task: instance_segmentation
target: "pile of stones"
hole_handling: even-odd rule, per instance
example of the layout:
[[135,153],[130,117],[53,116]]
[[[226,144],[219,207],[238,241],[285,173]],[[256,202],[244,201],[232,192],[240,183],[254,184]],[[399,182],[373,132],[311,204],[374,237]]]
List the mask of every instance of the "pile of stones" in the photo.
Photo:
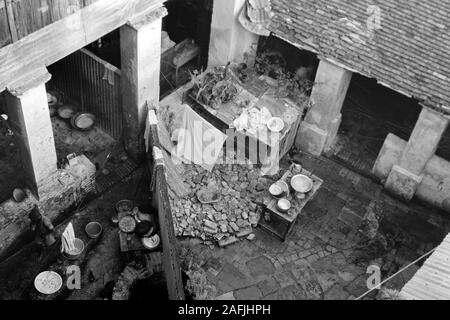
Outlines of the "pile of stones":
[[[256,203],[262,203],[265,194],[273,181],[262,177],[259,170],[251,165],[234,165],[227,164],[215,166],[211,173],[196,165],[186,165],[184,175],[185,183],[191,187],[189,195],[182,199],[171,199],[171,204],[174,221],[175,232],[177,236],[198,238],[211,246],[216,240],[221,247],[236,242],[240,238],[245,237],[251,240],[255,237],[251,228],[256,226],[260,218],[261,208]],[[220,191],[220,199],[217,203],[203,204],[198,200],[196,193],[200,190],[209,187],[214,184]]]

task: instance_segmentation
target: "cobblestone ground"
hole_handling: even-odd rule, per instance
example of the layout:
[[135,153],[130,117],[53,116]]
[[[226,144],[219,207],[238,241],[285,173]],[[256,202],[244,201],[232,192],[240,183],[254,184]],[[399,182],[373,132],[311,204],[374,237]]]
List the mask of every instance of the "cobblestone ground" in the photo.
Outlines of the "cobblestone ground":
[[[385,194],[381,186],[325,158],[316,158],[304,156],[299,159],[303,165],[325,180],[324,184],[314,200],[305,209],[294,228],[290,237],[284,242],[265,232],[255,229],[256,239],[252,241],[244,240],[224,248],[200,244],[199,240],[179,239],[179,245],[203,270],[209,282],[216,290],[216,299],[354,299],[367,291],[367,266],[375,264],[381,267],[383,280],[437,245],[450,229],[448,220],[417,204],[406,204],[398,201]],[[389,288],[399,289],[408,281],[420,266],[416,264],[391,280],[385,285]],[[373,300],[378,292],[374,292],[365,298]]]

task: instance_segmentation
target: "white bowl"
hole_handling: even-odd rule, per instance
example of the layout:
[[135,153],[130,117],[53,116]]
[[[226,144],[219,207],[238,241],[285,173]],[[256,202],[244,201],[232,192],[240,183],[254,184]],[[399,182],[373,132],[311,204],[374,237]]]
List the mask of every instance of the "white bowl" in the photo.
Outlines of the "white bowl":
[[292,188],[297,192],[304,193],[310,192],[313,187],[313,181],[308,177],[304,175],[300,174],[293,176],[291,180],[291,184]]
[[284,198],[278,200],[277,205],[277,209],[281,212],[286,212],[291,208],[291,204],[290,201]]
[[283,130],[284,126],[284,122],[281,118],[277,117],[274,117],[268,120],[270,121],[267,122],[267,126],[270,131],[275,133],[280,132]]

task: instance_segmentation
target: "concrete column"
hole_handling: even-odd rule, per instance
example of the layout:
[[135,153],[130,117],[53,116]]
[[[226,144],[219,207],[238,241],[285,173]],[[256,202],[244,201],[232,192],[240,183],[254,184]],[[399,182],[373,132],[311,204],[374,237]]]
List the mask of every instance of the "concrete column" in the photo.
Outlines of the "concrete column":
[[441,114],[428,108],[423,108],[415,127],[411,135],[408,143],[403,151],[398,164],[394,165],[386,181],[385,185],[386,189],[403,199],[408,200],[412,199],[416,191],[418,186],[422,182],[424,168],[428,162],[434,155],[442,136],[447,128],[449,123],[449,119]]
[[225,65],[229,62],[243,62],[245,52],[250,53],[253,45],[255,50],[258,42],[259,36],[250,32],[243,28],[238,18],[245,4],[245,0],[214,0],[209,50],[208,68]]
[[166,10],[159,10],[135,19],[120,29],[122,102],[124,118],[124,139],[125,149],[131,157],[138,161],[142,160],[145,154],[144,141],[145,121],[147,114],[147,104],[157,106],[159,102],[160,85],[159,87],[161,56],[161,39],[162,17],[166,15]]
[[39,197],[39,192],[41,185],[48,176],[57,171],[57,158],[51,121],[48,106],[46,89],[45,84],[50,78],[50,74],[46,70],[25,79],[17,86],[10,86],[6,95],[7,106],[10,124],[16,136],[16,142],[19,148],[25,177],[27,183],[32,191]]
[[315,85],[312,91],[311,98],[312,105],[299,129],[296,141],[296,146],[300,149],[315,155],[320,155],[325,151],[331,147],[336,137],[341,121],[341,110],[352,76],[352,72],[335,65],[324,60],[322,60],[319,65],[315,81]]

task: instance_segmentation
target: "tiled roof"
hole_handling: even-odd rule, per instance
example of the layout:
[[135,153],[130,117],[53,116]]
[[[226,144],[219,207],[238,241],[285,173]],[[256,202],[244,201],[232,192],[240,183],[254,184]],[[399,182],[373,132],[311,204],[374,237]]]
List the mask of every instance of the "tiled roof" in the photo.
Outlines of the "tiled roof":
[[[273,16],[269,29],[277,36],[292,43],[315,52],[322,57],[371,78],[375,78],[384,85],[415,98],[427,105],[450,113],[450,0],[271,0]],[[376,19],[379,7],[380,19]]]
[[401,296],[407,300],[449,300],[450,298],[450,234],[449,234],[426,261],[409,282],[401,289]]

